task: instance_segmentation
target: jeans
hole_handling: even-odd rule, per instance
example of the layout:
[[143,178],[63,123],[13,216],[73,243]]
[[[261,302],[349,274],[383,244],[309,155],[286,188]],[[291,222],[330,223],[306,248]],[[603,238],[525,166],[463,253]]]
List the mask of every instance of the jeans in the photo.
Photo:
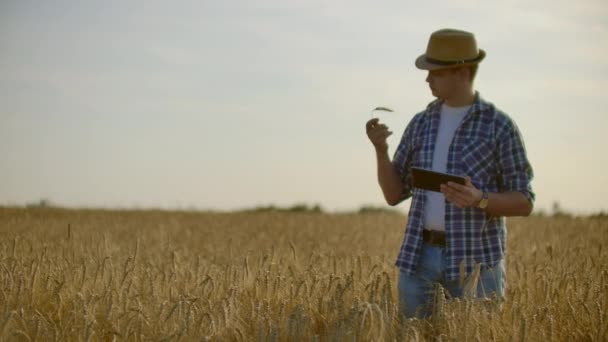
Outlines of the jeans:
[[[459,280],[448,281],[445,277],[445,269],[447,259],[445,249],[441,247],[423,243],[422,252],[419,261],[417,270],[415,275],[409,275],[400,270],[399,274],[398,285],[399,307],[400,313],[408,318],[416,317],[419,318],[426,318],[430,316],[432,312],[432,305],[434,293],[434,284],[438,283],[442,285],[445,291],[453,298],[462,297],[463,291]],[[493,291],[500,298],[504,297],[505,285],[505,271],[504,258],[497,265],[491,268],[481,269],[480,275],[477,286],[477,298],[490,297]]]

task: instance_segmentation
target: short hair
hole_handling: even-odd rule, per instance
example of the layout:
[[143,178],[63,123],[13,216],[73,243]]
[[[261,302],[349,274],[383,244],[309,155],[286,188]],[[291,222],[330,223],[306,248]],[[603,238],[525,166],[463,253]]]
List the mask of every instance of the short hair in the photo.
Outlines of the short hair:
[[469,73],[469,82],[473,82],[476,76],[478,69],[479,64],[474,64],[466,66],[465,66],[448,69],[449,71],[450,69],[453,74],[462,70],[468,69]]

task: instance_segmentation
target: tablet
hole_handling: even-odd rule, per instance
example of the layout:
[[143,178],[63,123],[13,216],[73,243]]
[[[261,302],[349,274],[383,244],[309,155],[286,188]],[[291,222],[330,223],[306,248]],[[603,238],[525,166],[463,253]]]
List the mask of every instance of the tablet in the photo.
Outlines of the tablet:
[[457,176],[452,174],[442,173],[421,168],[413,167],[411,168],[412,176],[412,184],[414,187],[423,189],[431,191],[440,192],[440,185],[445,184],[449,181],[463,185],[465,185],[465,177]]

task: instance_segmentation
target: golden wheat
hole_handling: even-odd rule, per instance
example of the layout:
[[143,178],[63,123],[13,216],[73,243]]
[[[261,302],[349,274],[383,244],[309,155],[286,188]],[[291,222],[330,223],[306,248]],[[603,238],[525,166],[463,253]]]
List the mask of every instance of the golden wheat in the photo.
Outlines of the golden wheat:
[[[446,300],[442,287],[435,288],[434,315],[427,320],[401,319],[397,312],[396,273],[393,261],[402,238],[405,217],[394,214],[339,214],[266,212],[221,214],[211,213],[0,208],[0,340],[103,341],[140,340],[224,340],[228,341],[365,340],[373,341],[432,340],[525,341],[608,340],[608,252],[602,246],[608,242],[608,218],[529,217],[509,219],[506,297],[504,301],[475,300],[471,291],[465,291],[465,298]],[[467,290],[475,287],[475,274],[463,281]]]

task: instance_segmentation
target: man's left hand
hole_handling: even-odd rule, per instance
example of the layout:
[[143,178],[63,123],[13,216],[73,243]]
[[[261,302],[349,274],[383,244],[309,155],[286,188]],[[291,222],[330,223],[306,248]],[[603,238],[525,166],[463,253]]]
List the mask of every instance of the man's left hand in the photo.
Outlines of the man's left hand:
[[447,200],[455,205],[459,208],[463,209],[476,207],[481,200],[483,195],[482,191],[478,190],[471,182],[470,177],[466,176],[465,179],[465,185],[458,184],[453,182],[449,182],[440,186],[441,191],[444,195]]

